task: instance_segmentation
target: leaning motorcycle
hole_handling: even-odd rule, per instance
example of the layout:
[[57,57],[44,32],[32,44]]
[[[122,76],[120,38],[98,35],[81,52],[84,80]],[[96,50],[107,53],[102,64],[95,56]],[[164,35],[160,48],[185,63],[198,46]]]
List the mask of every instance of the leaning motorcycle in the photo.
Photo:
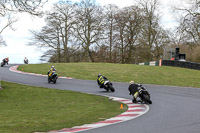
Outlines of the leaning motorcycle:
[[108,92],[109,90],[113,92],[115,91],[115,90],[112,83],[108,80],[105,80],[103,88]]
[[24,64],[28,64],[28,59],[24,59]]
[[142,103],[148,104],[152,104],[152,101],[150,99],[150,95],[146,88],[144,87],[140,84],[139,83],[138,92],[139,95],[138,96],[141,100]]
[[56,72],[53,71],[50,77],[49,75],[49,71],[48,74],[48,83],[53,82],[55,85],[57,81],[57,79],[58,77]]

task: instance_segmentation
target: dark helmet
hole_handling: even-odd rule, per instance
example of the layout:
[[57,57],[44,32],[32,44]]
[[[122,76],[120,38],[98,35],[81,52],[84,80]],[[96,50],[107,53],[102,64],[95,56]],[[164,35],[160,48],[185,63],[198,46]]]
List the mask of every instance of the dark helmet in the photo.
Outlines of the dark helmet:
[[99,77],[102,75],[99,73],[98,76]]

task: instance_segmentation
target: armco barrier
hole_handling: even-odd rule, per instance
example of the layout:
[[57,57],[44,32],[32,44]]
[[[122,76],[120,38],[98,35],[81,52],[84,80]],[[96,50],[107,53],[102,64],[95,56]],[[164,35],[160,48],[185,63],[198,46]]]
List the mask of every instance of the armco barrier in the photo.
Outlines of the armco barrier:
[[180,61],[166,60],[162,60],[162,65],[165,66],[171,66],[178,67],[187,68],[191,69],[200,70],[200,63],[188,62],[184,61]]

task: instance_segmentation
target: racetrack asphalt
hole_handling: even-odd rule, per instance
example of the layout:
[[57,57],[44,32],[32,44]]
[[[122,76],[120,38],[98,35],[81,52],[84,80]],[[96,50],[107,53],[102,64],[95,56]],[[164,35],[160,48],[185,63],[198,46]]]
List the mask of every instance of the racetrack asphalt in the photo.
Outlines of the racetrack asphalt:
[[[153,104],[148,107],[150,107],[149,111],[145,114],[135,119],[124,122],[103,127],[97,128],[90,130],[84,131],[81,133],[199,133],[200,131],[200,88],[180,87],[175,87],[156,85],[144,85],[150,93]],[[101,95],[105,95],[124,98],[131,99],[131,97],[128,93],[128,83],[113,82],[114,88],[117,90],[114,93],[106,92],[98,87],[96,81],[87,80],[71,79],[58,79],[57,84],[48,84],[47,77],[27,75],[16,73],[9,71],[10,65],[4,67],[0,67],[0,75],[2,80],[17,83],[44,87],[57,89],[77,91],[87,93],[91,93]]]

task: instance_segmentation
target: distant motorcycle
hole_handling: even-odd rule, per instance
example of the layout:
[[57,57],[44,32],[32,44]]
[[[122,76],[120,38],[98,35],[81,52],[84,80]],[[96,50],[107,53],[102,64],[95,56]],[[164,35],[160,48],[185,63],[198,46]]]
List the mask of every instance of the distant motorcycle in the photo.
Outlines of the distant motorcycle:
[[7,64],[9,64],[4,60],[3,59],[1,63],[1,67],[2,67]]
[[152,101],[150,99],[150,95],[146,88],[144,87],[140,84],[139,85],[138,90],[139,96],[138,96],[141,100],[142,103],[151,104],[152,104]]
[[50,77],[49,75],[49,71],[48,74],[48,83],[53,82],[55,85],[57,81],[57,79],[58,77],[56,72],[54,70],[51,75]]
[[24,59],[24,64],[28,64],[28,59]]
[[103,87],[108,93],[109,89],[110,91],[114,92],[115,90],[112,83],[108,80],[105,80]]

